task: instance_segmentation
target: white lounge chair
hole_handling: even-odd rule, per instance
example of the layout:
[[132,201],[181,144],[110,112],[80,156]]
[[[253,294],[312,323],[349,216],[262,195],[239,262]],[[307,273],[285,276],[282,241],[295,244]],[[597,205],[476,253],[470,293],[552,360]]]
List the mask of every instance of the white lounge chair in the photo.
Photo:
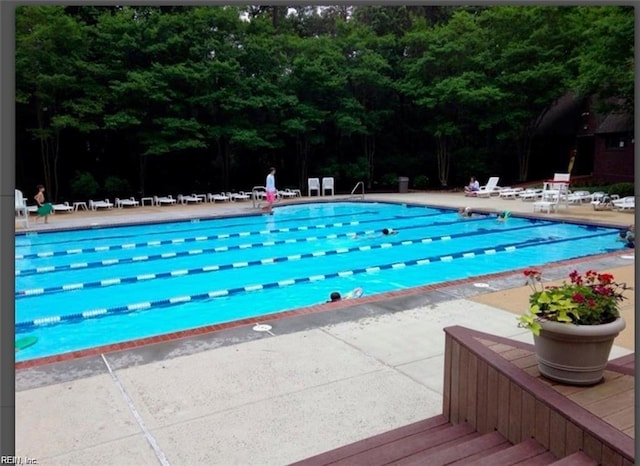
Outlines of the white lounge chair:
[[203,201],[203,198],[199,197],[195,194],[187,195],[178,194],[177,199],[177,201],[181,203],[182,204],[195,203],[199,203]]
[[618,200],[619,196],[615,194],[611,195],[601,192],[597,192],[592,194],[593,200],[590,202],[594,210],[610,210],[614,208],[613,201]]
[[617,210],[634,210],[635,208],[635,197],[633,196],[628,196],[615,200],[612,201],[612,202],[614,206]]
[[69,205],[69,203],[65,201],[64,203],[52,204],[53,209],[53,213],[60,212],[65,212],[69,213],[74,211],[74,207]]
[[572,192],[568,194],[568,202],[571,204],[581,204],[591,202],[592,198],[592,194],[590,192],[582,190],[577,190],[579,191]]
[[243,191],[239,191],[238,193],[233,192],[229,192],[225,194],[232,200],[230,201],[241,201],[248,200],[252,197],[251,196],[250,194]]
[[278,191],[278,196],[281,198],[290,198],[297,197],[297,194],[294,192],[288,189],[286,189],[284,190]]
[[218,193],[214,194],[208,193],[208,198],[209,202],[221,201],[224,202],[230,202],[232,198],[224,193]]
[[170,195],[166,196],[160,196],[162,197],[155,196],[153,197],[155,205],[159,206],[164,205],[171,205],[176,204],[177,201]]
[[312,196],[311,191],[316,191],[318,196],[322,195],[321,187],[319,178],[308,178],[308,196]]
[[117,208],[122,208],[128,206],[132,207],[136,207],[139,205],[139,201],[136,201],[134,197],[131,197],[127,199],[123,199],[115,198],[115,204]]
[[326,195],[326,191],[330,191],[330,195],[333,196],[335,195],[334,188],[334,178],[332,177],[323,177],[322,180],[322,196]]
[[478,197],[489,197],[492,195],[496,194],[496,195],[500,193],[501,189],[502,188],[498,187],[499,177],[490,177],[486,185],[480,186],[479,190],[474,192],[472,191],[467,194]]
[[537,211],[549,213],[552,211],[557,211],[558,203],[559,205],[559,201],[557,198],[554,200],[542,200],[534,202],[533,207],[533,212],[537,212]]
[[109,209],[113,208],[113,204],[107,199],[103,200],[97,201],[90,200],[88,201],[89,203],[89,208],[94,211],[95,211],[101,208]]
[[498,192],[498,196],[503,199],[516,199],[518,196],[523,190],[523,188],[517,187],[518,188],[506,187],[501,187]]
[[15,222],[23,223],[25,228],[29,228],[29,213],[27,205],[22,192],[16,189],[14,194],[15,196]]

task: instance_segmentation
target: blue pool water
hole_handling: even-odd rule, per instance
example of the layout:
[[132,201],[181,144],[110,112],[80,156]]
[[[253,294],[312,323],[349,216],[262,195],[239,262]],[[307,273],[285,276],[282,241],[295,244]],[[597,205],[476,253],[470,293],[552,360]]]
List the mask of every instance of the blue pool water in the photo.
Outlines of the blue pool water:
[[[266,215],[21,235],[16,235],[16,337],[35,335],[39,343],[15,354],[20,361],[284,311],[324,302],[332,291],[346,292],[360,286],[369,295],[537,265],[606,252],[619,247],[616,229],[512,217],[503,223],[490,216],[461,220],[455,211],[408,205],[340,202],[280,206],[271,217]],[[382,236],[379,232],[386,227],[397,231],[398,235]]]

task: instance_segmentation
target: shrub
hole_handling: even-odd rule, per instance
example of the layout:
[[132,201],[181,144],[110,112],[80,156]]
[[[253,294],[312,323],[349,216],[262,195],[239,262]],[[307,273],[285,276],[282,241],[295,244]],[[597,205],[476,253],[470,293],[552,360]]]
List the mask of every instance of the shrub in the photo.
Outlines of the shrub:
[[429,179],[427,176],[423,175],[418,175],[414,177],[413,182],[413,187],[416,189],[425,189],[428,187]]
[[634,184],[625,182],[626,183],[619,183],[610,185],[607,191],[611,194],[617,194],[621,197],[634,196]]
[[108,176],[105,181],[105,191],[109,197],[125,197],[129,196],[131,191],[131,187],[128,181],[124,179],[114,176]]
[[76,173],[71,182],[71,189],[75,197],[82,199],[89,199],[95,196],[99,189],[99,185],[93,176],[93,175],[87,172],[76,172]]

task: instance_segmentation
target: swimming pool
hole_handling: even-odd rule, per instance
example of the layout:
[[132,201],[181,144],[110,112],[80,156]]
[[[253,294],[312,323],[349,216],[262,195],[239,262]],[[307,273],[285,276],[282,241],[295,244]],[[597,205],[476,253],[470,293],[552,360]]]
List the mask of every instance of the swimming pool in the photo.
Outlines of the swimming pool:
[[[16,235],[16,337],[31,335],[38,337],[38,343],[15,354],[20,361],[280,312],[324,302],[333,290],[345,292],[360,286],[370,295],[607,252],[615,247],[616,229],[512,217],[503,223],[488,215],[462,220],[455,211],[403,204],[339,202],[291,205],[278,208],[273,215],[264,215],[21,235]],[[397,235],[383,236],[378,233],[385,227],[399,231]]]

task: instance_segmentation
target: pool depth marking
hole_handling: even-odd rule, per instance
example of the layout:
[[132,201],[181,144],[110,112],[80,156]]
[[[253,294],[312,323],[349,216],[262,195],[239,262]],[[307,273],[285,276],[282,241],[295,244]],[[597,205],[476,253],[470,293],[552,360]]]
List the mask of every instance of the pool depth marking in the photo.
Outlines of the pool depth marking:
[[[465,232],[456,234],[398,241],[379,244],[357,246],[349,248],[340,248],[332,250],[318,251],[271,258],[263,258],[241,263],[219,264],[213,264],[197,268],[155,273],[149,273],[128,277],[104,279],[93,282],[89,282],[65,284],[46,288],[38,288],[19,290],[15,292],[16,298],[35,296],[47,293],[51,293],[88,288],[92,288],[131,283],[155,279],[159,279],[188,274],[195,274],[270,263],[282,262],[329,255],[363,251],[374,249],[383,249],[398,246],[407,246],[419,243],[427,243],[435,241],[448,241],[454,238],[461,238],[492,233],[497,230],[483,230],[472,232]],[[546,225],[534,224],[512,228],[508,231],[513,231],[541,227]],[[212,250],[198,250],[198,253],[211,252],[219,252],[219,247]],[[183,251],[180,256],[194,255],[194,251]],[[309,241],[310,237],[299,241]],[[164,258],[172,258],[177,256],[173,255]],[[237,245],[241,250],[243,245]],[[98,262],[95,266],[102,265]],[[144,256],[149,260],[149,256]],[[131,260],[136,261],[136,257]]]
[[[194,295],[175,297],[152,301],[99,309],[64,315],[44,317],[16,323],[15,327],[17,331],[25,332],[44,325],[78,321],[93,318],[98,318],[114,314],[130,313],[135,311],[162,308],[186,302],[199,301],[242,293],[332,278],[348,275],[354,275],[395,268],[393,267],[403,263],[405,267],[424,265],[440,261],[466,260],[465,254],[474,253],[474,256],[485,254],[507,253],[530,247],[576,240],[576,237],[558,239],[520,242],[489,249],[476,249],[452,254],[445,256],[433,256],[401,262],[396,262],[364,267],[348,271],[336,272],[308,277],[295,278],[262,284],[248,285],[222,290],[215,290]],[[610,233],[597,233],[577,238],[584,239],[600,236]]]

